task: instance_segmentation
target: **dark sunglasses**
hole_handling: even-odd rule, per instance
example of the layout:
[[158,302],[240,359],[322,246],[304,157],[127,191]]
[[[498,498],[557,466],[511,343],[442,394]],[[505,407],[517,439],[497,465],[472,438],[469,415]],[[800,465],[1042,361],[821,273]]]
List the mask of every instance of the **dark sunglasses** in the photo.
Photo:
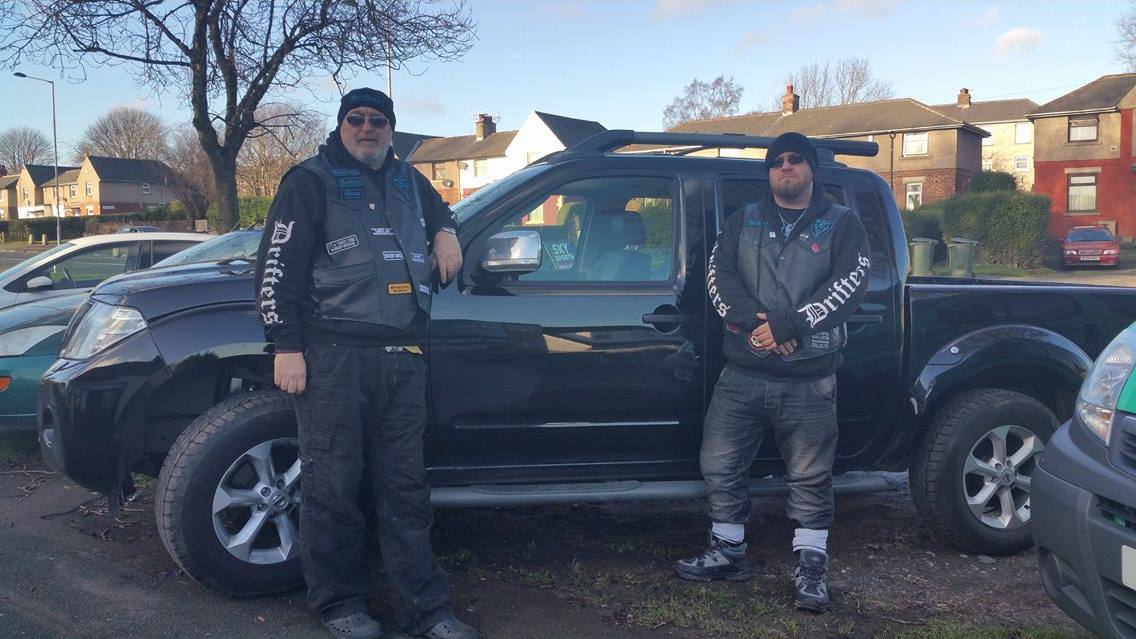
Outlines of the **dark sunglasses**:
[[388,125],[389,121],[386,117],[376,114],[365,116],[361,114],[352,114],[345,117],[345,121],[353,127],[361,127],[365,121],[369,121],[372,127],[379,129],[385,128]]
[[791,165],[798,165],[806,161],[803,155],[792,153],[787,153],[769,161],[768,163],[770,167],[775,169],[783,166],[786,161]]

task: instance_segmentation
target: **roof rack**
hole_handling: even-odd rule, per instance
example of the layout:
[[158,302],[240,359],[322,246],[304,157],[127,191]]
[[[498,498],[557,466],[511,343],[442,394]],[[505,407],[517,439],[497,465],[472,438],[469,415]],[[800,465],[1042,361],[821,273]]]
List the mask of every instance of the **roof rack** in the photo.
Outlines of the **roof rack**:
[[[675,147],[716,148],[768,148],[776,138],[727,133],[721,134],[655,132],[638,132],[631,130],[608,130],[589,137],[564,151],[563,155],[588,154],[600,154],[633,144],[661,145]],[[844,155],[874,157],[879,153],[878,143],[860,141],[810,138],[823,162],[834,162],[833,155]]]

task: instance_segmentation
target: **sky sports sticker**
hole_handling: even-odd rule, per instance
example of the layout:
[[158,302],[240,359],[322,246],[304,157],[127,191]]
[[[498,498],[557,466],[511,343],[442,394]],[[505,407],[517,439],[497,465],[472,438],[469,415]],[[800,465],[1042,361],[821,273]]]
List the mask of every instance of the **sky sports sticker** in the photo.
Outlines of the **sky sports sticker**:
[[357,235],[353,235],[355,234],[326,243],[326,248],[329,255],[333,254],[359,246],[359,241]]
[[402,252],[398,251],[383,251],[383,259],[386,261],[400,261],[404,259]]

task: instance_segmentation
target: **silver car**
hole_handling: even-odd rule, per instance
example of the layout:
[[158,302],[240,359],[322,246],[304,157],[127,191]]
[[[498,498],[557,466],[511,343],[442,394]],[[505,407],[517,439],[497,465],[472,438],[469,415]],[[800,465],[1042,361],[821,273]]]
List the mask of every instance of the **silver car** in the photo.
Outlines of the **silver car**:
[[206,234],[162,232],[97,235],[70,240],[24,260],[0,273],[0,308],[41,298],[82,291],[89,291],[106,279],[115,275],[148,267],[157,262],[214,236]]

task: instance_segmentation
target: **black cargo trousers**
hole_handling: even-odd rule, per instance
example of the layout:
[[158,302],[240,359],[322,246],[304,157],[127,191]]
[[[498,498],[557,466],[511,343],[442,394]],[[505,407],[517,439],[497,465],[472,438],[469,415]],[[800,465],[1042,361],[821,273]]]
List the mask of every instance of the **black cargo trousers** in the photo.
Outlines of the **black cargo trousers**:
[[295,397],[302,460],[301,561],[311,608],[330,618],[365,610],[374,593],[374,581],[364,555],[365,516],[360,504],[361,489],[366,483],[375,499],[379,543],[396,621],[402,629],[416,635],[453,616],[450,583],[434,559],[429,538],[433,517],[423,458],[423,437],[426,417],[425,394],[426,373],[423,355],[381,346],[348,346],[332,344],[310,344],[306,349],[307,391]]

